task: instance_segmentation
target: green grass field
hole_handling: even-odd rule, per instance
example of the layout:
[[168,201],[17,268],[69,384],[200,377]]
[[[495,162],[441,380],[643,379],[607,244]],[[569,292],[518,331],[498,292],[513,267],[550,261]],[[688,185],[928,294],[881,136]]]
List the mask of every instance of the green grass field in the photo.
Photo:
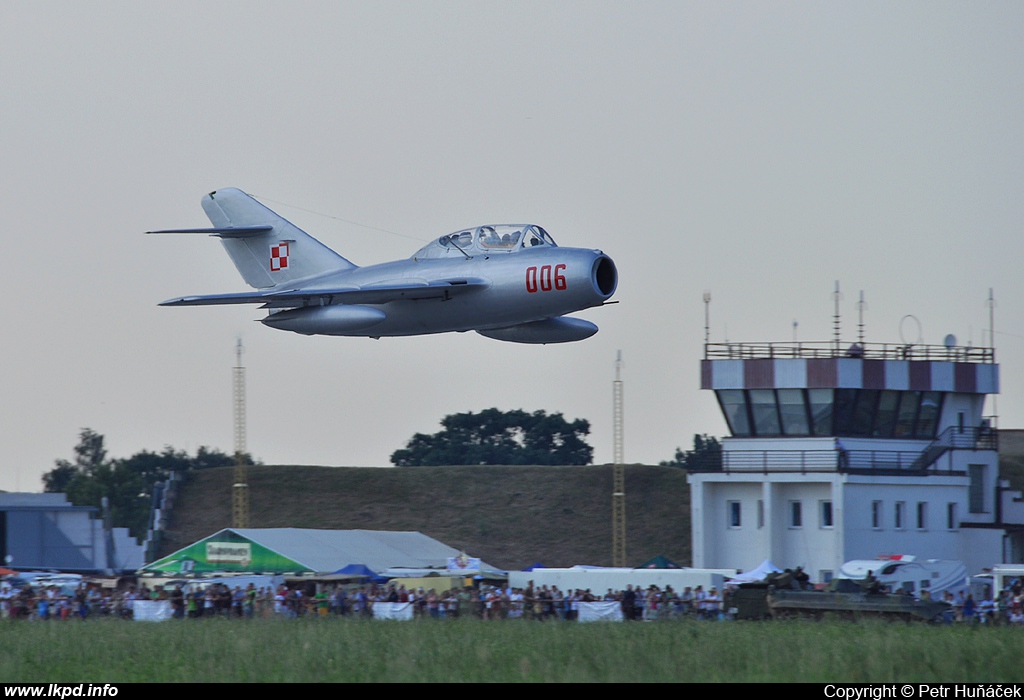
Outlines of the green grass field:
[[4,622],[0,627],[0,682],[405,682],[655,682],[678,681],[709,682],[1019,682],[1024,680],[1024,629],[869,622],[828,622],[720,623],[691,621],[628,624],[606,623],[579,624],[465,620],[397,622],[333,619],[249,621],[213,620],[146,623],[109,620],[54,622]]

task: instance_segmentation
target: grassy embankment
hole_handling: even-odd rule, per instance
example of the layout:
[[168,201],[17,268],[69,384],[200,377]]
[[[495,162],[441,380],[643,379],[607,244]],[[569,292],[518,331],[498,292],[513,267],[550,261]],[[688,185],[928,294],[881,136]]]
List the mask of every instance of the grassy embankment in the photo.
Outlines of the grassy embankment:
[[[521,569],[540,561],[547,566],[610,565],[612,471],[609,465],[581,467],[428,467],[381,469],[338,467],[262,466],[249,468],[250,526],[258,528],[307,528],[418,531],[500,568]],[[629,464],[626,469],[627,556],[634,567],[660,554],[688,566],[691,557],[689,491],[683,469]],[[160,551],[166,555],[231,525],[232,468],[195,471],[178,496],[172,515],[171,529]]]
[[[283,466],[250,467],[251,526],[344,529],[417,530],[501,568],[520,569],[539,561],[548,566],[611,565],[611,467],[605,465],[586,467],[444,467],[384,469]],[[632,566],[662,554],[685,566],[691,562],[689,487],[683,469],[628,464],[626,473],[627,555]],[[232,468],[195,472],[178,497],[167,538],[160,550],[165,555],[230,526]],[[1007,439],[1008,453],[1001,456],[1001,474],[1017,489],[1024,490],[1024,433],[1016,444]]]

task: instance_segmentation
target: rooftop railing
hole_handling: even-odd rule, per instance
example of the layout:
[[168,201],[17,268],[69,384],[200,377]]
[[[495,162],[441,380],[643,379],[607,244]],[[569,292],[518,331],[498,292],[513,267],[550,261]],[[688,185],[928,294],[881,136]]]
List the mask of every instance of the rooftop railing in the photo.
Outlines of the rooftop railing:
[[936,468],[921,468],[920,463],[921,452],[876,450],[731,450],[722,452],[720,461],[707,460],[707,464],[692,465],[689,470],[699,472],[752,473],[789,472],[794,473],[833,472],[920,475],[928,474],[951,473],[951,470],[940,470]]
[[995,348],[988,347],[900,344],[870,343],[838,344],[834,342],[814,341],[802,342],[705,343],[705,359],[817,359],[840,358],[889,360],[939,361],[965,363],[995,363]]
[[786,450],[724,450],[719,453],[705,455],[705,459],[687,466],[692,471],[717,471],[745,473],[756,472],[833,472],[919,475],[956,473],[948,466],[943,470],[938,459],[951,450],[998,450],[998,436],[996,431],[986,428],[959,428],[954,426],[945,430],[921,451],[849,449]]

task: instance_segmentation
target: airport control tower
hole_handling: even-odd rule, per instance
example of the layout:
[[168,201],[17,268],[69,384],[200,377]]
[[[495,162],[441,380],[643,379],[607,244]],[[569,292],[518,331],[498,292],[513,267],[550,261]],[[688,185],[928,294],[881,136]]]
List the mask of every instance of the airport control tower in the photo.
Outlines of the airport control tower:
[[999,370],[993,348],[860,343],[842,346],[837,343],[706,343],[701,369],[701,388],[714,391],[731,433],[723,441],[722,462],[690,474],[694,567],[734,567],[749,571],[767,559],[782,569],[802,566],[815,582],[827,582],[845,561],[895,554],[964,561],[971,574],[998,563],[1024,561],[1024,506],[998,477],[998,435],[993,421],[982,416],[986,395],[999,393]]

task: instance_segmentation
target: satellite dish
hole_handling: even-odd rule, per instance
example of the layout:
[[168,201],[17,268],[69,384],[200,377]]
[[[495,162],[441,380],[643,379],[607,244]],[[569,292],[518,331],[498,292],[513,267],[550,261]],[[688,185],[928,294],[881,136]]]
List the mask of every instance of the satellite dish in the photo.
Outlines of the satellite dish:
[[957,341],[956,336],[952,334],[947,334],[943,341],[944,346],[948,349],[956,348]]

